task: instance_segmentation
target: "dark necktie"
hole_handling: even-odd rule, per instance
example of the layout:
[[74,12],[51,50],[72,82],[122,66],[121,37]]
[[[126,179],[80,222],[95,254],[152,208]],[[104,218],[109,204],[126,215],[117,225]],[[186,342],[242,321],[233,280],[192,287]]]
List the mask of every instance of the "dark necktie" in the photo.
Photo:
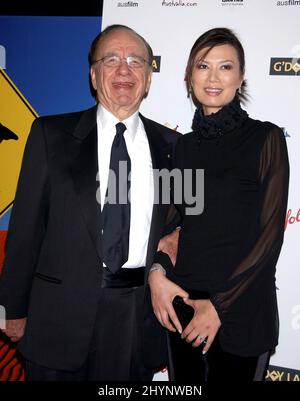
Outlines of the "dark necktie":
[[123,135],[126,127],[122,122],[116,125],[116,134],[112,143],[108,182],[106,197],[106,201],[103,208],[102,215],[102,226],[103,232],[102,236],[103,252],[103,260],[105,264],[112,273],[116,273],[128,259],[129,245],[130,217],[130,204],[128,200],[128,192],[130,188],[130,182],[128,179],[131,169],[131,162],[128,154],[125,140]]

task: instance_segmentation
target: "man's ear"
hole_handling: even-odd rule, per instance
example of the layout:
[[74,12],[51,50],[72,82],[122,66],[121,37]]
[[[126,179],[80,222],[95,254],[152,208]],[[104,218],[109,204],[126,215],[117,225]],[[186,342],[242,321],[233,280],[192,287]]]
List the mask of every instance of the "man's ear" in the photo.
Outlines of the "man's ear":
[[146,98],[149,92],[151,84],[152,78],[152,69],[149,73],[149,74],[147,78],[146,88],[145,91],[144,98]]
[[96,75],[95,70],[93,66],[91,66],[90,69],[90,74],[92,85],[95,91],[96,89],[97,91],[97,86]]

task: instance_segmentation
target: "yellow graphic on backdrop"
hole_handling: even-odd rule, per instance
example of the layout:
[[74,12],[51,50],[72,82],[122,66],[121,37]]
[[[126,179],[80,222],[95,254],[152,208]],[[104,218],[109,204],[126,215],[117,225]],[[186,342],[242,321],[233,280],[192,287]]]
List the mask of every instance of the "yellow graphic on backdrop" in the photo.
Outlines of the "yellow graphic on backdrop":
[[4,71],[0,68],[0,218],[9,210],[13,203],[23,155],[24,149],[31,125],[34,120],[37,116],[37,114]]

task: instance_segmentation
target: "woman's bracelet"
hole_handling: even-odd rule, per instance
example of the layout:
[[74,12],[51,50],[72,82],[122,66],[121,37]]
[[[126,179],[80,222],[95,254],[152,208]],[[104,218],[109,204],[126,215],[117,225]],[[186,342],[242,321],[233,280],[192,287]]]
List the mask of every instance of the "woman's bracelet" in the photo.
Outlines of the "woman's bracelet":
[[157,263],[154,263],[150,269],[149,272],[149,274],[154,271],[160,271],[164,274],[162,275],[166,275],[166,271],[161,264]]

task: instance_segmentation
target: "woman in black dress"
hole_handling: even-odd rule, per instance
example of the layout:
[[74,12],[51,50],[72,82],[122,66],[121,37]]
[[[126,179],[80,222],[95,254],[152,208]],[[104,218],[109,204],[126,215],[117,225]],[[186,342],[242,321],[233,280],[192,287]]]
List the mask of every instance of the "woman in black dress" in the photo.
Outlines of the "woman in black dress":
[[[278,316],[275,279],[275,269],[283,240],[288,191],[289,167],[285,138],[281,129],[272,123],[251,119],[240,105],[240,101],[245,99],[245,63],[243,46],[232,31],[225,28],[216,28],[206,32],[197,39],[191,50],[187,65],[186,76],[187,89],[197,108],[194,116],[191,133],[182,136],[177,143],[173,166],[182,172],[186,169],[204,169],[204,211],[197,215],[189,215],[186,208],[191,206],[184,203],[177,206],[182,218],[178,247],[177,261],[174,267],[166,254],[159,252],[148,278],[154,312],[160,323],[168,329],[171,380],[218,381],[223,379],[248,381],[262,379],[271,352],[278,343]],[[176,295],[183,297],[185,304],[193,307],[194,317],[183,331],[172,304]],[[195,179],[191,189],[195,192]]]

